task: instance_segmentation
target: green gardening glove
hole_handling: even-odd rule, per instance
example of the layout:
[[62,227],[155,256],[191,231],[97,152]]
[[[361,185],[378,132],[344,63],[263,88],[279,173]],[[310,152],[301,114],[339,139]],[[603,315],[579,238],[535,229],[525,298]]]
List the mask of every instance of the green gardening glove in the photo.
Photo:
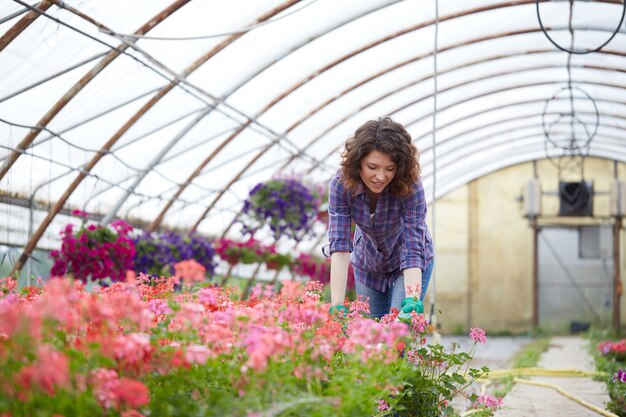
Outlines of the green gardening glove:
[[401,310],[397,318],[400,321],[410,324],[412,319],[412,312],[414,311],[418,314],[423,314],[424,310],[422,301],[415,297],[406,297],[401,304]]
[[331,316],[335,316],[344,317],[346,316],[348,312],[347,308],[343,305],[334,305],[329,308],[329,313]]

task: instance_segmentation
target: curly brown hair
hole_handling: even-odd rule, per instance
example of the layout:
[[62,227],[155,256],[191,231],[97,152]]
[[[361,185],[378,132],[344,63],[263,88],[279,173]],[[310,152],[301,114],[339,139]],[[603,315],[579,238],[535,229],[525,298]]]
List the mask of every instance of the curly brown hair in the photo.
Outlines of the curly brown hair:
[[362,159],[370,153],[375,150],[388,155],[396,166],[396,173],[392,181],[389,185],[391,193],[395,196],[400,197],[408,195],[412,192],[414,185],[419,177],[421,170],[418,160],[419,156],[417,149],[412,143],[411,137],[402,124],[393,121],[389,116],[375,120],[371,120],[366,122],[357,129],[354,135],[346,141],[345,148],[341,155],[342,159],[341,166],[342,181],[346,187],[353,191],[361,181],[360,172]]

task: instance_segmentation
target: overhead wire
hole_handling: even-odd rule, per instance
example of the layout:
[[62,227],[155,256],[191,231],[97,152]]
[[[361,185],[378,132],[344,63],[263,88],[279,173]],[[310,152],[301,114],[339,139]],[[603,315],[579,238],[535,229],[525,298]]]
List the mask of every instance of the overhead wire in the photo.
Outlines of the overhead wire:
[[[215,108],[216,103],[207,103],[200,97],[180,85],[181,82],[185,83],[195,90],[208,97],[217,103],[221,103],[230,109],[242,114],[250,121],[269,131],[275,137],[272,141],[289,152],[294,153],[279,142],[283,139],[293,147],[297,148],[294,144],[290,143],[289,139],[283,135],[279,135],[259,123],[254,119],[247,116],[231,106],[227,105],[224,101],[214,97],[206,92],[190,84],[173,71],[133,44],[129,44],[127,40],[122,39],[123,43],[140,53],[151,62],[175,77],[176,85],[183,89],[187,93]],[[44,12],[35,7],[31,7],[31,9],[50,19],[83,35],[121,53],[132,58],[136,61],[172,82],[169,78],[134,56],[92,36],[83,31]],[[232,118],[232,116],[223,111],[218,110],[227,117]],[[256,131],[266,136],[263,132],[260,132],[252,126],[251,129]],[[28,6],[19,0],[13,0],[19,3]],[[88,19],[91,23],[96,24],[94,20]],[[80,14],[81,17],[85,18],[85,14]],[[236,122],[241,124],[242,122],[234,119]],[[307,157],[312,158],[309,154]]]
[[71,71],[106,55],[106,51],[92,56],[81,61],[73,64],[69,67],[65,68],[61,71],[55,73],[37,81],[34,83],[13,92],[1,98],[0,99],[0,103],[1,103],[9,99],[24,93],[45,83],[50,81]]
[[[149,90],[137,96],[104,110],[65,128],[57,132],[57,134],[61,135],[86,124],[113,111],[117,110],[142,98],[149,94],[156,92],[159,88]],[[37,139],[31,145],[31,147],[36,147],[54,138],[56,135],[49,134],[48,136]],[[177,118],[159,127],[162,128],[169,126],[169,124],[174,123],[181,119]],[[0,157],[0,162],[8,158],[8,156]],[[181,115],[180,118],[184,118],[193,113]],[[201,110],[193,110],[195,112]],[[155,133],[153,131],[149,133]],[[118,149],[122,147],[121,145]]]
[[252,25],[249,25],[234,31],[211,34],[193,36],[171,37],[162,37],[145,35],[129,34],[116,33],[106,29],[101,29],[102,32],[111,35],[121,36],[122,37],[133,40],[147,40],[170,41],[177,41],[200,40],[246,33],[252,30],[275,22],[285,18],[301,11],[319,0],[311,0],[310,2],[297,9],[275,18]]
[[[24,8],[8,14],[0,18],[0,25],[5,23],[23,14],[28,12],[30,10],[28,7],[24,7]],[[32,6],[35,6],[40,3],[37,1],[38,2],[34,2]]]
[[[65,143],[69,146],[78,150],[86,152],[97,153],[103,153],[107,155],[111,155],[115,159],[127,168],[135,171],[139,171],[139,169],[128,164],[116,155],[111,150],[107,150],[102,152],[98,149],[93,149],[84,147],[73,143],[45,126],[35,126],[12,122],[2,118],[0,118],[0,122],[14,127],[18,127],[27,129],[45,131],[49,133],[56,138]],[[24,154],[24,150],[15,148],[16,149],[10,149]]]
[[[60,175],[55,179],[59,179],[74,172],[79,172],[87,176],[106,183],[116,188],[118,188],[124,191],[128,191],[128,189],[115,182],[109,181],[96,174],[85,171],[84,166],[75,167],[64,163],[52,158],[39,155],[32,153],[27,150],[19,150],[23,155],[30,156],[34,158],[48,162],[52,165],[53,164],[66,168],[68,171]],[[134,192],[133,194],[137,196],[148,197],[153,199],[164,200],[164,197],[160,194],[156,196],[150,196],[145,194]],[[12,148],[6,145],[0,144],[0,148],[10,150],[16,150]],[[48,178],[52,178],[51,174]],[[189,202],[187,203],[191,204],[194,202]]]
[[[434,0],[435,8],[434,37],[433,54],[433,102],[432,125],[432,143],[431,147],[433,168],[432,173],[432,197],[431,208],[433,251],[436,244],[436,188],[437,184],[436,145],[437,136],[436,133],[437,126],[438,96],[438,62],[437,58],[438,42],[439,20],[439,4],[438,0]],[[430,294],[430,321],[433,325],[435,334],[438,335],[437,330],[437,319],[435,313],[436,291],[436,274],[437,268],[434,264],[431,272],[432,290]]]
[[[569,54],[576,54],[580,55],[592,53],[600,51],[603,47],[610,43],[612,39],[616,36],[620,29],[625,18],[626,14],[626,1],[623,2],[622,12],[619,23],[609,38],[603,43],[599,46],[595,48],[590,50],[580,51],[575,51],[572,44],[569,49],[561,46],[550,37],[546,29],[543,24],[539,7],[540,0],[535,0],[536,8],[536,14],[541,30],[545,36],[556,48]],[[570,6],[570,11],[573,6],[574,0],[569,0]],[[570,15],[570,27],[571,25],[571,13]]]
[[[253,124],[248,128],[255,130],[270,139],[263,131],[267,132],[272,136],[280,139],[275,143],[289,151],[284,144],[288,144],[295,149],[290,152],[297,152],[298,148],[289,138],[274,131],[261,123],[255,118],[248,115],[238,109],[190,82],[185,78],[153,57],[134,43],[116,34],[112,31],[114,37],[130,48],[136,51],[161,70],[168,73],[164,74],[156,68],[152,66],[130,53],[106,42],[56,17],[52,16],[48,13],[37,8],[29,5],[22,0],[12,0],[15,2],[23,5],[45,17],[56,22],[61,25],[111,49],[131,58],[141,65],[152,71],[169,82],[174,84],[188,94],[206,104],[216,106],[216,110],[224,115],[242,125],[249,121]],[[234,118],[234,116],[226,112],[222,109],[218,108],[218,103],[248,120],[243,122]],[[105,26],[79,12],[79,16],[85,19],[99,28]],[[214,103],[207,102],[203,97],[206,97]],[[65,5],[65,9],[73,13],[73,11]],[[255,129],[252,125],[255,125],[262,130]],[[189,89],[196,91],[199,95]],[[284,139],[285,143],[279,141]],[[172,80],[167,74],[173,78]]]

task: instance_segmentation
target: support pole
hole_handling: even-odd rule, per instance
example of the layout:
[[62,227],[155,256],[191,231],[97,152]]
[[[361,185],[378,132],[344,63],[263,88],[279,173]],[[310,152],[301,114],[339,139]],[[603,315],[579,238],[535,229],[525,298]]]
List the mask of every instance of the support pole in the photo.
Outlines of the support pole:
[[620,246],[622,223],[622,217],[617,216],[615,219],[613,239],[613,255],[614,277],[613,300],[613,318],[612,322],[614,331],[618,334],[620,333],[621,321],[620,301],[623,288],[622,286],[620,269],[621,265],[620,258]]
[[537,224],[537,218],[530,218],[533,236],[532,259],[532,326],[535,330],[539,325],[539,269],[538,262],[539,264],[538,251],[538,238],[540,230]]

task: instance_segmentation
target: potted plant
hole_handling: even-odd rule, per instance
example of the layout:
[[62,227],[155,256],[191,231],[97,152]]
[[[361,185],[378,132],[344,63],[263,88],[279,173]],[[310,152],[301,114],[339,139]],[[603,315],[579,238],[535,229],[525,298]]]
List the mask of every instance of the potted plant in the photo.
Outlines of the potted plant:
[[[115,220],[110,226],[104,226],[84,223],[75,232],[74,225],[69,224],[61,231],[62,239],[61,249],[51,251],[50,256],[55,260],[51,270],[51,276],[71,275],[75,278],[85,282],[90,279],[97,280],[108,278],[113,281],[124,281],[126,277],[126,271],[133,268],[133,258],[135,254],[134,244],[129,235],[133,228],[122,220]],[[75,211],[76,215],[81,215],[81,211]]]
[[248,197],[245,201],[242,211],[242,217],[240,221],[243,225],[243,232],[253,234],[260,229],[267,226],[276,240],[284,236],[291,238],[297,241],[302,240],[305,236],[313,234],[313,226],[317,218],[318,211],[322,200],[322,190],[318,187],[306,184],[297,177],[277,177],[258,184],[251,190]]

